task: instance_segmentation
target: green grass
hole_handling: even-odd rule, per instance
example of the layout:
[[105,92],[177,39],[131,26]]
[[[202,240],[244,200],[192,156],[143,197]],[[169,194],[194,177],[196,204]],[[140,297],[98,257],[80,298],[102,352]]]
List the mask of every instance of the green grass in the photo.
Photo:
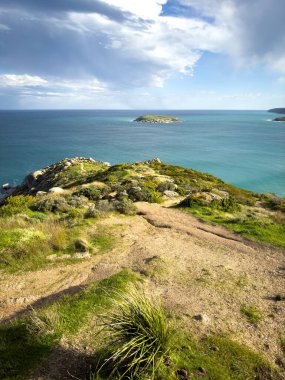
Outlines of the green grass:
[[210,335],[198,341],[191,337],[187,338],[177,335],[173,344],[173,352],[170,356],[171,367],[162,369],[160,377],[156,380],[172,380],[177,379],[177,370],[183,368],[191,375],[188,379],[233,380],[253,380],[258,378],[263,379],[282,379],[275,372],[267,361],[258,354],[253,352],[246,347],[239,344],[226,337]]
[[121,296],[117,302],[117,307],[113,312],[106,314],[103,318],[103,327],[110,333],[110,343],[107,349],[111,353],[103,365],[103,370],[106,366],[111,366],[110,379],[115,375],[117,379],[122,379],[127,376],[131,378],[136,378],[142,373],[149,369],[154,379],[155,370],[159,363],[159,359],[168,352],[169,334],[167,320],[161,304],[156,301],[147,298],[141,289],[136,289],[125,296]]
[[273,245],[285,248],[285,242],[284,238],[285,234],[285,225],[281,222],[279,222],[272,217],[261,215],[255,218],[249,217],[246,215],[244,210],[234,213],[229,213],[214,209],[210,207],[202,206],[195,206],[191,207],[182,207],[181,210],[188,212],[205,221],[214,224],[220,224],[235,232],[252,240],[264,242]]
[[94,314],[102,313],[113,306],[113,297],[118,293],[125,292],[129,284],[137,281],[139,277],[132,272],[127,270],[123,270],[107,279],[90,285],[79,293],[75,295],[67,296],[62,297],[59,301],[52,305],[30,313],[25,317],[13,322],[9,323],[5,326],[0,327],[0,376],[1,380],[17,380],[26,379],[28,373],[40,363],[43,358],[47,356],[60,340],[64,336],[76,334],[80,329],[87,325]]
[[248,321],[252,324],[257,325],[262,319],[262,315],[261,313],[256,307],[252,306],[243,305],[241,309],[241,312]]

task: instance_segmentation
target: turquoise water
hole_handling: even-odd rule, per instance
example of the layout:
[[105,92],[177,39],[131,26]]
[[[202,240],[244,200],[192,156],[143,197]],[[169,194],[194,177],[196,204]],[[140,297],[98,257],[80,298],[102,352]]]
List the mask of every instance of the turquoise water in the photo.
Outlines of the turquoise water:
[[[78,156],[85,156],[112,163],[141,161],[154,157],[159,157],[166,162],[192,168],[213,174],[234,185],[259,192],[273,192],[280,195],[285,195],[285,124],[268,121],[276,115],[260,111],[127,111],[82,111],[0,111],[0,184],[7,182],[18,184],[27,173],[67,157]],[[181,123],[159,125],[132,123],[133,118],[146,113],[170,114],[182,118]]]

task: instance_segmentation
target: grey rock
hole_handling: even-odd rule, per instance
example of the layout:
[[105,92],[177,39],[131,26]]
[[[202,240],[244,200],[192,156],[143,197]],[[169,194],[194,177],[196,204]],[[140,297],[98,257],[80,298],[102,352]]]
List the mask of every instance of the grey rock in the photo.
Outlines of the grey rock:
[[171,198],[179,196],[179,194],[177,192],[169,190],[165,190],[163,193],[164,197],[169,198]]
[[75,253],[72,257],[73,258],[79,259],[83,259],[90,258],[91,256],[89,252],[77,252],[79,253]]
[[38,191],[36,194],[36,196],[40,196],[45,195],[48,193],[44,191]]
[[4,190],[8,190],[11,189],[12,186],[8,183],[6,183],[2,185],[2,189]]
[[54,261],[57,260],[58,257],[57,254],[52,254],[46,257],[46,259],[50,261]]
[[60,187],[53,187],[51,188],[50,188],[48,192],[51,193],[63,193],[64,191],[65,190]]

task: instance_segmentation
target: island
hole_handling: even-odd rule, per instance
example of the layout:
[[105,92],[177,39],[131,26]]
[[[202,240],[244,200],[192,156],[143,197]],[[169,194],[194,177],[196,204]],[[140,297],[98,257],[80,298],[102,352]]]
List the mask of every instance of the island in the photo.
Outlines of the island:
[[280,114],[285,114],[285,108],[274,108],[267,111],[270,112]]
[[134,120],[135,122],[150,123],[168,123],[179,122],[180,120],[179,118],[171,116],[152,115],[143,115],[141,116],[140,116]]
[[275,121],[280,121],[278,122],[282,121],[285,122],[285,117],[278,117],[272,120]]

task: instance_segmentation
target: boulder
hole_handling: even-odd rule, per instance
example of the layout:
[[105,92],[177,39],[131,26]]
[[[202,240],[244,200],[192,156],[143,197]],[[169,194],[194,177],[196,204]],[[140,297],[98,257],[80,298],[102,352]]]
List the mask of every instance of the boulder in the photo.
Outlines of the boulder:
[[2,185],[2,189],[4,190],[8,190],[11,189],[12,186],[8,183],[6,183]]
[[50,188],[48,192],[51,193],[63,193],[64,191],[65,190],[60,187],[53,187],[51,188]]
[[75,253],[72,257],[73,258],[79,259],[83,259],[90,258],[91,257],[90,253],[86,252],[77,252],[79,253]]
[[45,195],[48,193],[44,191],[38,191],[36,194],[36,196],[40,196]]
[[38,170],[34,172],[27,175],[24,180],[24,185],[25,183],[28,187],[32,187],[35,182],[38,178],[39,177],[43,175],[45,173],[41,170]]
[[163,197],[167,198],[171,198],[179,196],[179,195],[176,191],[166,190],[163,192]]

